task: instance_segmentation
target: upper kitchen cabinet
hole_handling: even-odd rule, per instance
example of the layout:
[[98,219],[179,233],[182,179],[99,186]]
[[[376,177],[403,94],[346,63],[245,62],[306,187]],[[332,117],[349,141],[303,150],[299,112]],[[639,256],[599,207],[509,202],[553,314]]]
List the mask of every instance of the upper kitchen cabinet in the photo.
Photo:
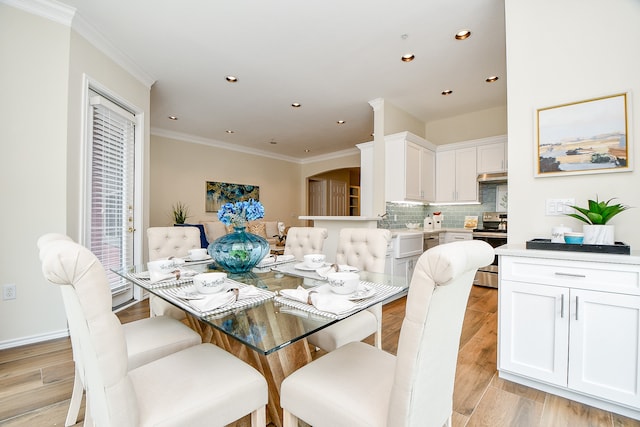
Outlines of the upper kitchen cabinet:
[[497,142],[491,142],[487,139],[488,143],[478,144],[477,149],[477,173],[480,174],[486,173],[505,172],[507,171],[507,146],[506,137],[499,137],[490,139]]
[[408,201],[429,202],[435,200],[435,146],[429,142],[409,132],[403,132],[385,137],[385,197],[387,201]]
[[456,202],[476,202],[478,198],[477,167],[477,151],[475,146],[463,148],[442,150],[437,152],[436,159],[436,200],[441,203]]

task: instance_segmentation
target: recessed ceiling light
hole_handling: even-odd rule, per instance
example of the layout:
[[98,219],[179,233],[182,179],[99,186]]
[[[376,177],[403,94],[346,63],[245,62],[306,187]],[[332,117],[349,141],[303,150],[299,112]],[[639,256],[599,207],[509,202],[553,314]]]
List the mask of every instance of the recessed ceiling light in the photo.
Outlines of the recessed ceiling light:
[[175,120],[174,121],[178,120],[178,117],[176,116],[171,115],[167,117],[171,120]]
[[278,144],[277,143],[277,141],[276,141],[272,139],[272,140],[269,141],[269,144],[274,145]]
[[235,133],[235,131],[231,130],[225,130],[226,133],[231,134]]
[[304,152],[306,153],[308,153],[312,150],[308,149],[305,149]]
[[441,95],[446,96],[450,95],[454,92],[451,90],[445,90],[441,92]]
[[297,108],[301,107],[301,104],[297,102],[295,102],[291,104],[292,107]]
[[339,120],[338,119],[337,124],[341,125],[347,123],[343,120]]
[[456,32],[455,39],[458,40],[464,40],[470,37],[471,33],[471,31],[469,30],[460,30],[457,34]]
[[498,80],[500,78],[497,76],[491,76],[487,78],[486,79],[485,81],[489,83],[492,83]]
[[410,62],[414,60],[415,59],[415,55],[411,53],[407,53],[401,57],[401,60],[404,62]]
[[229,82],[234,83],[238,81],[238,78],[236,76],[230,75],[228,75],[224,78]]

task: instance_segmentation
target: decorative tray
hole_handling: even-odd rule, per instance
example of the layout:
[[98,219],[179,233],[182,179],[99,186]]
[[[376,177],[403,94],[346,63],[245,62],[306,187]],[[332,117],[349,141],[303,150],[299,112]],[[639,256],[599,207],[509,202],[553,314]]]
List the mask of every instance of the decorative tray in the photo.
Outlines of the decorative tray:
[[529,249],[545,250],[566,251],[591,252],[596,253],[621,254],[630,255],[630,246],[622,242],[617,242],[613,245],[581,244],[551,243],[550,239],[533,239],[526,242],[526,248]]

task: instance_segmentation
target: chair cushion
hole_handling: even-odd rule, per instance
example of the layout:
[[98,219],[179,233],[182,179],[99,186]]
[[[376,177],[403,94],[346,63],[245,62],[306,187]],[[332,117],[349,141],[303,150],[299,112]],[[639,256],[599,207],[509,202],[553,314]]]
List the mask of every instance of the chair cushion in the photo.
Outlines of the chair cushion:
[[353,315],[333,325],[327,327],[307,337],[308,342],[313,345],[327,351],[332,351],[350,342],[360,341],[377,332],[377,320],[372,312],[365,310]]
[[157,359],[201,343],[201,336],[178,320],[165,316],[157,316],[143,319],[123,324],[127,346],[128,360],[128,369],[131,370]]
[[199,229],[200,231],[200,240],[201,248],[207,248],[209,244],[205,230],[203,224],[188,224],[184,223],[186,224],[174,224],[174,226],[179,227],[195,227]]
[[187,349],[142,366],[129,372],[139,407],[139,426],[211,426],[222,426],[230,423],[266,404],[268,396],[267,385],[263,376],[253,368],[227,352],[211,344],[202,344]]
[[332,426],[367,427],[387,426],[387,416],[391,386],[393,382],[396,358],[392,355],[362,342],[352,342],[318,359],[294,372],[283,381],[281,387],[281,406],[314,427]]
[[256,222],[252,222],[248,223],[247,228],[247,232],[257,235],[264,238],[265,239],[267,239],[266,226],[265,222],[257,221]]

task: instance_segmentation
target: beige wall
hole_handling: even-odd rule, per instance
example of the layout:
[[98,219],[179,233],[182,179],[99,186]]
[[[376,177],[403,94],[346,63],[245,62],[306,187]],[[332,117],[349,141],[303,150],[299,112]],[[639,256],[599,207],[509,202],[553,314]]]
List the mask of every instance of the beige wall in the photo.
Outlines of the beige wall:
[[3,239],[0,260],[0,284],[14,283],[17,287],[17,300],[0,301],[0,344],[18,338],[33,337],[52,332],[62,333],[67,326],[59,289],[45,281],[42,275],[36,244],[38,237],[45,232],[66,232],[67,199],[66,182],[68,61],[69,55],[69,28],[7,6],[0,3],[0,56],[3,60],[0,70],[0,114],[3,119],[0,128],[0,143],[2,147],[2,166],[0,170],[0,195],[2,202],[0,213],[1,234]]
[[507,133],[507,108],[506,106],[482,110],[439,120],[428,122],[425,127],[426,139],[435,144],[439,145],[477,139],[499,135],[503,135]]
[[0,347],[66,335],[66,318],[58,287],[50,284],[43,278],[36,243],[39,236],[49,232],[66,233],[77,239],[79,226],[80,141],[82,92],[82,74],[87,73],[147,113],[149,104],[149,90],[64,25],[0,4],[0,57],[7,59],[0,68],[0,113],[5,119],[0,129],[3,157],[0,192],[3,202],[1,211],[2,235],[5,240],[0,258],[0,284],[13,283],[17,285],[17,300],[0,301]]
[[385,100],[384,103],[384,135],[390,135],[401,132],[408,131],[425,139],[425,124],[413,116],[389,102]]
[[633,136],[640,135],[640,122],[637,117],[640,107],[640,56],[636,55],[635,43],[640,37],[640,3],[636,0],[619,0],[612,2],[602,2],[598,0],[547,0],[533,1],[506,0],[508,91],[509,185],[509,242],[522,243],[532,238],[549,236],[551,227],[561,223],[581,230],[581,223],[570,218],[545,215],[545,199],[573,197],[580,206],[598,195],[602,200],[617,196],[620,202],[637,207],[613,219],[611,223],[616,226],[616,239],[626,242],[636,249],[640,248],[640,229],[637,221],[640,205],[640,171],[560,177],[534,178],[534,113],[536,109],[626,91],[634,93],[629,124],[630,157],[637,166],[640,153],[640,146]]
[[172,224],[171,207],[179,200],[190,208],[191,215],[188,222],[198,222],[202,220],[217,220],[216,213],[205,213],[205,181],[214,181],[244,184],[260,185],[260,200],[265,208],[265,219],[283,221],[288,225],[298,225],[298,217],[301,213],[301,194],[300,165],[293,163],[224,149],[207,145],[183,141],[152,135],[151,139],[150,196],[150,226],[167,226]]

